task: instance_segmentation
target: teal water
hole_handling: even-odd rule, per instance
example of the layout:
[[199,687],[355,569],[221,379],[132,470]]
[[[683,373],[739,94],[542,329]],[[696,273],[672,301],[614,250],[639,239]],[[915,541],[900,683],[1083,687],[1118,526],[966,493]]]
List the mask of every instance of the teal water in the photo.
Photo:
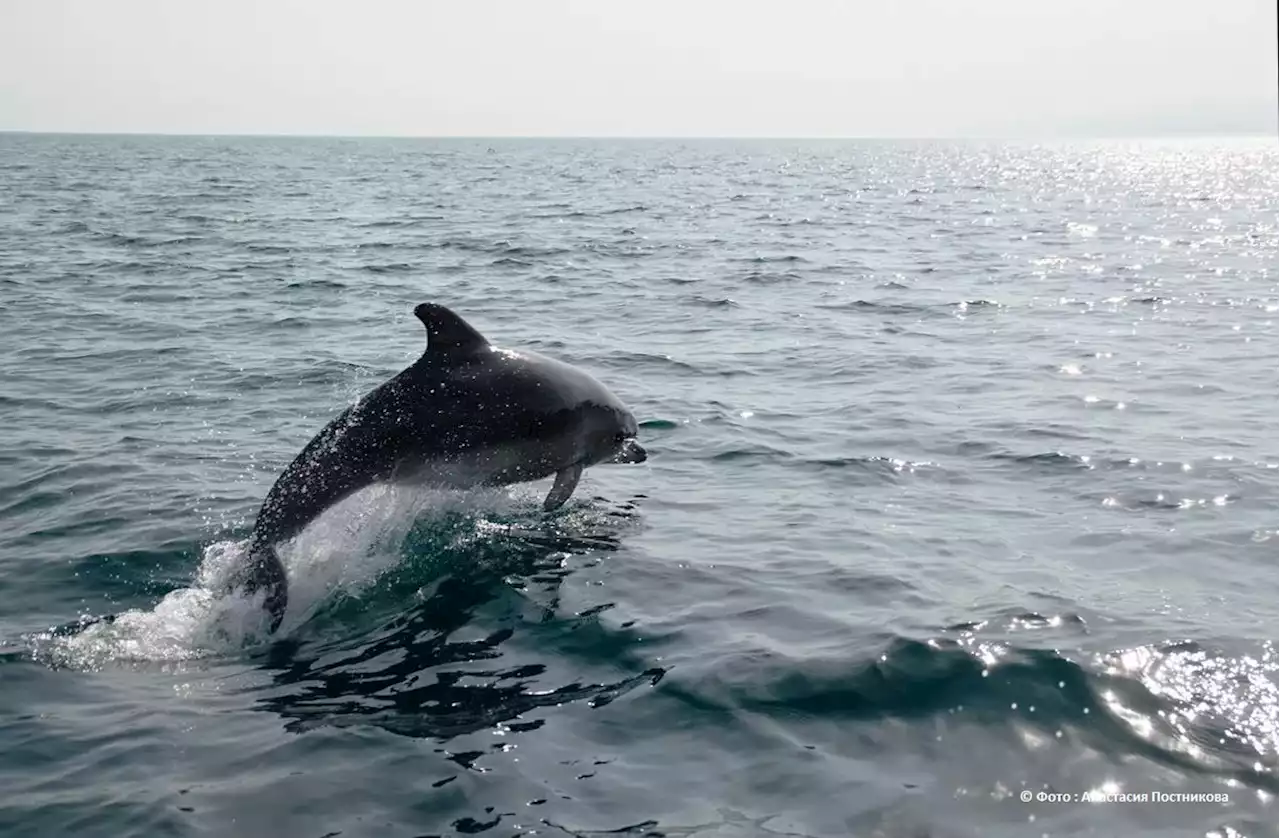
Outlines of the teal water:
[[[0,135],[0,834],[7,836],[800,836],[1277,835],[1277,149],[1267,142],[945,143],[303,140]],[[499,344],[530,347],[585,367],[618,393],[641,419],[646,465],[591,469],[566,509],[546,520],[537,506],[548,483],[465,495],[373,488],[331,511],[284,551],[294,595],[279,638],[261,638],[247,603],[217,599],[209,590],[239,557],[261,498],[286,462],[341,408],[418,357],[424,343],[413,305],[447,303]],[[1147,794],[1147,801],[1055,802],[1036,795]]]

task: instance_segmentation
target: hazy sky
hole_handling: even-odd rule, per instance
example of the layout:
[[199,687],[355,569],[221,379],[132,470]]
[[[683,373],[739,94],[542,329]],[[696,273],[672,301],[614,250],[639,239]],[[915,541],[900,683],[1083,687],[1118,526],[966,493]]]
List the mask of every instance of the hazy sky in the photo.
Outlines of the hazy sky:
[[1175,133],[1265,133],[1277,131],[1276,0],[629,0],[100,0],[0,0],[0,130],[381,135],[947,136],[1160,135]]

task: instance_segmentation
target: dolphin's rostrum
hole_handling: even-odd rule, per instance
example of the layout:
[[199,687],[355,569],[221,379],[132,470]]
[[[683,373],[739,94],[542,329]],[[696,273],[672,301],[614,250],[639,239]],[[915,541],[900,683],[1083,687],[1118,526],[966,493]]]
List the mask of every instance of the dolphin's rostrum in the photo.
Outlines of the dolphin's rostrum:
[[572,494],[584,468],[601,463],[640,463],[648,456],[636,441],[637,423],[630,411],[602,384],[582,370],[531,351],[496,348],[462,318],[442,305],[423,303],[413,311],[427,329],[427,349],[417,361],[348,408],[321,430],[279,476],[260,508],[250,540],[248,560],[232,584],[251,593],[263,589],[273,631],[278,627],[287,606],[287,578],[274,546],[297,535],[323,511],[367,485],[381,481],[405,482],[459,489],[532,481],[555,475],[555,481],[542,506],[549,511],[561,506]]

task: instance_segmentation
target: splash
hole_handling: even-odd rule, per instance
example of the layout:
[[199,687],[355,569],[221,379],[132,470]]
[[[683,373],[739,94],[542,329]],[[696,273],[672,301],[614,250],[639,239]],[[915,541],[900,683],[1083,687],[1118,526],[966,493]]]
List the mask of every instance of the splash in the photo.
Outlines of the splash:
[[240,591],[227,592],[227,581],[246,558],[249,539],[221,540],[206,545],[192,585],[169,592],[151,609],[131,609],[105,618],[88,618],[29,637],[34,657],[53,666],[89,670],[124,664],[170,664],[240,653],[296,632],[336,599],[363,597],[377,580],[404,560],[402,548],[414,527],[425,521],[461,520],[466,524],[456,538],[482,538],[497,527],[485,517],[516,514],[533,503],[522,489],[454,493],[380,484],[366,488],[326,511],[292,541],[278,546],[277,552],[286,568],[290,584],[288,609],[277,633],[269,633],[269,618],[262,606],[264,591],[250,596]]

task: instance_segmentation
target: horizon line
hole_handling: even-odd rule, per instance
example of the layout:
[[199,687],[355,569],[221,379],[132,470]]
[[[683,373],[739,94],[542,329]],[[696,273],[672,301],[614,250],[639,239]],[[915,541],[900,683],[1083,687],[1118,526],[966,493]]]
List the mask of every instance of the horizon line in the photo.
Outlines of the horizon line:
[[168,131],[136,130],[57,130],[14,128],[0,128],[0,135],[24,135],[130,137],[219,138],[450,140],[500,141],[505,140],[682,140],[849,141],[1024,141],[1222,139],[1261,139],[1280,140],[1280,131],[1261,132],[1243,131],[1171,131],[1164,133],[1117,133],[1079,134],[1069,133],[988,135],[906,134],[899,135],[881,134],[851,135],[681,134],[431,134],[358,134],[298,132]]

